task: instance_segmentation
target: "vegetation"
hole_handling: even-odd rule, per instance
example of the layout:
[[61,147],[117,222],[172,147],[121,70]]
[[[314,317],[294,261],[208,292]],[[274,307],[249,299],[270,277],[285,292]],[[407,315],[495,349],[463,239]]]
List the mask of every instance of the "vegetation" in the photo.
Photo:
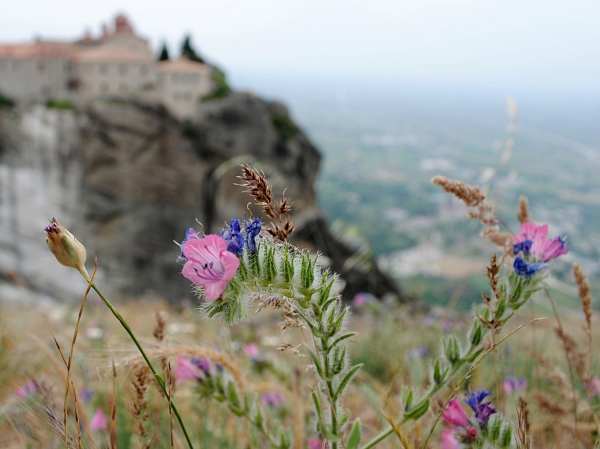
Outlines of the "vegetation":
[[161,50],[159,54],[158,61],[165,61],[170,59],[169,56],[169,54],[166,42],[163,42]]
[[[48,247],[62,265],[78,270],[89,284],[79,311],[46,312],[6,309],[12,318],[0,327],[0,355],[11,362],[0,364],[5,402],[0,423],[6,447],[131,447],[246,447],[346,449],[393,448],[522,448],[559,446],[585,449],[599,444],[600,382],[593,341],[599,336],[594,324],[590,285],[579,264],[572,269],[584,319],[562,316],[546,284],[552,261],[569,252],[560,237],[548,238],[546,227],[533,225],[526,200],[521,200],[517,216],[522,233],[514,235],[498,230],[498,213],[479,188],[438,176],[432,181],[470,207],[470,216],[482,223],[485,236],[496,245],[488,264],[481,302],[469,313],[454,314],[450,307],[418,315],[398,305],[380,303],[364,295],[354,299],[358,318],[349,330],[349,306],[341,304],[338,277],[320,266],[319,258],[287,243],[295,225],[287,219],[292,206],[286,197],[277,202],[264,175],[244,165],[241,184],[272,223],[264,227],[259,218],[243,222],[235,219],[218,235],[203,235],[189,229],[181,245],[182,275],[192,282],[201,302],[202,319],[188,298],[168,312],[157,311],[153,320],[132,303],[124,305],[122,315],[102,293],[95,281],[97,263],[91,275],[86,271],[86,248],[54,218],[46,229]],[[105,360],[99,362],[100,383],[88,356],[104,350]],[[7,398],[15,393],[27,406]],[[54,333],[51,339],[44,331],[48,325]],[[136,347],[119,340],[126,335]],[[550,320],[539,311],[553,313]],[[14,393],[6,386],[19,385]]]
[[299,129],[291,119],[290,117],[276,114],[271,114],[271,120],[280,138],[284,141],[288,140],[295,136],[299,131]]
[[15,106],[15,101],[10,98],[6,96],[0,92],[0,108],[11,108]]
[[191,42],[191,35],[186,35],[182,44],[181,51],[181,57],[187,57],[189,60],[201,63],[205,62],[203,58],[200,55],[194,48]]
[[76,109],[72,102],[68,100],[54,99],[48,99],[45,104],[47,108],[53,109],[68,110],[74,110]]
[[210,93],[206,95],[201,98],[202,101],[209,101],[221,99],[227,97],[231,93],[231,89],[226,80],[225,73],[217,69],[213,69],[213,80],[216,86],[214,90]]

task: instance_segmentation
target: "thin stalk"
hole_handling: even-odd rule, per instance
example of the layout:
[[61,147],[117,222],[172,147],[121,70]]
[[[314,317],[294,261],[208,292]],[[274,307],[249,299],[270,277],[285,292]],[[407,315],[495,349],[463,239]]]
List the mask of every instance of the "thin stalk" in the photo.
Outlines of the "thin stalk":
[[[115,317],[121,324],[138,349],[162,390],[168,400],[172,400],[166,388],[165,383],[155,369],[127,322],[114,307],[110,302],[101,292],[96,285],[92,283],[92,287],[96,292]],[[178,409],[173,402],[171,404],[173,411],[177,419],[190,449],[193,449],[193,445]]]
[[[577,435],[578,422],[577,411],[577,405],[575,385],[575,380],[573,370],[568,352],[565,346],[565,354],[569,371],[572,389],[573,401],[573,409],[575,429],[575,435]],[[559,315],[552,297],[547,286],[544,286],[544,290],[551,304],[557,323],[557,325],[562,335],[564,335],[564,331]]]

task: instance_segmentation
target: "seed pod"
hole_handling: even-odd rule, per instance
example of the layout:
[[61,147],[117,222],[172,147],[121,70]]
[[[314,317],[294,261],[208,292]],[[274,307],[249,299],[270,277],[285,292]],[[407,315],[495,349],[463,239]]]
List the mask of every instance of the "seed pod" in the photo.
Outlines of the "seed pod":
[[49,225],[44,229],[47,234],[46,242],[50,250],[54,255],[59,263],[65,266],[85,271],[86,251],[84,246],[65,228],[60,224],[56,218],[52,218]]

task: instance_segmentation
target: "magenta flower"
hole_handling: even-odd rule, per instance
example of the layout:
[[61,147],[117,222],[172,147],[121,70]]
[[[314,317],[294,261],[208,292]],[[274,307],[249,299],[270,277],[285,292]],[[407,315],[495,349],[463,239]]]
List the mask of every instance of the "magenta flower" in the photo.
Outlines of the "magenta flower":
[[37,385],[35,381],[28,381],[25,386],[17,388],[15,392],[16,396],[22,399],[37,392]]
[[353,301],[355,306],[359,308],[363,307],[365,305],[369,302],[369,295],[366,293],[359,293],[354,296]]
[[195,380],[201,378],[201,373],[198,367],[184,356],[177,356],[177,367],[174,369],[172,371],[175,376],[177,380],[176,383],[179,384],[186,380]]
[[321,439],[316,438],[308,441],[307,445],[308,447],[308,449],[322,449],[327,447]]
[[510,376],[504,380],[503,385],[503,390],[507,395],[513,392],[524,391],[527,389],[528,384],[526,378],[517,378]]
[[261,403],[266,406],[274,407],[278,406],[282,404],[284,399],[283,396],[277,393],[264,393],[261,397]]
[[440,447],[442,449],[459,449],[460,447],[459,443],[455,436],[455,432],[454,429],[447,427],[442,433],[442,439]]
[[526,222],[521,225],[521,233],[515,236],[513,241],[514,245],[514,253],[515,255],[522,251],[527,256],[531,255],[537,260],[544,262],[558,257],[568,252],[568,248],[565,245],[565,241],[560,237],[556,237],[550,241],[547,237],[548,233],[548,225],[537,226],[531,222]]
[[252,359],[256,359],[257,358],[259,354],[259,350],[258,346],[254,343],[248,343],[244,349],[244,352],[246,356]]
[[469,426],[469,421],[468,417],[466,413],[462,408],[457,398],[453,398],[449,403],[442,415],[442,418],[448,423],[458,427],[465,427]]
[[196,285],[204,287],[204,294],[210,300],[216,300],[223,292],[227,286],[227,282],[234,277],[240,263],[239,259],[233,254],[227,250],[227,244],[223,238],[217,235],[208,235],[203,238],[189,238],[189,235],[181,246],[182,256],[186,261],[182,272],[183,276],[190,280]]
[[106,417],[104,413],[101,408],[98,408],[95,413],[93,417],[89,423],[90,428],[93,432],[100,430],[106,430],[108,426],[108,422]]

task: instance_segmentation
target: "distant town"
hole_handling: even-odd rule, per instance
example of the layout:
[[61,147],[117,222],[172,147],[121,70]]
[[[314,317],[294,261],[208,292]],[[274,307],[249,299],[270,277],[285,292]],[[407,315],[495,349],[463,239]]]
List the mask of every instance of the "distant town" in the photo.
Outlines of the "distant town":
[[121,14],[116,16],[112,26],[103,25],[100,33],[95,38],[89,30],[82,38],[71,42],[37,39],[33,42],[14,44],[0,44],[0,94],[17,102],[25,104],[53,99],[60,99],[79,105],[96,98],[132,97],[163,103],[172,114],[182,119],[192,117],[199,99],[213,90],[213,68],[199,60],[184,53],[178,60],[169,60],[163,56],[158,61],[147,40],[136,33],[127,17]]

